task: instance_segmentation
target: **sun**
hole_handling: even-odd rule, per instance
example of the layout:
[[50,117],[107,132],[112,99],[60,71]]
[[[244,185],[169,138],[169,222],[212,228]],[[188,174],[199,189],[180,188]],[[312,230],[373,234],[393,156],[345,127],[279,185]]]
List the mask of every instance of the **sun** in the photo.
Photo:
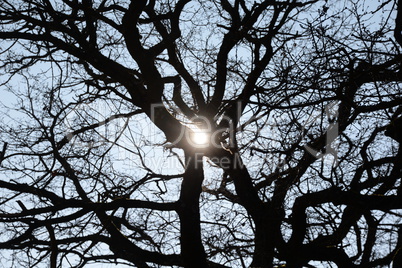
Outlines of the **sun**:
[[192,134],[192,141],[195,145],[202,146],[206,146],[209,142],[209,134],[207,132],[200,130],[195,130]]

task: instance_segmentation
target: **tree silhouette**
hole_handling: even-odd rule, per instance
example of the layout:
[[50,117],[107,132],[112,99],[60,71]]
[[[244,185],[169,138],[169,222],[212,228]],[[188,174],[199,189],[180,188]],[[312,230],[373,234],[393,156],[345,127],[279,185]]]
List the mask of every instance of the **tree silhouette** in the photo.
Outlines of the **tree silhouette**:
[[8,263],[25,267],[83,267],[92,263],[124,264],[135,267],[355,267],[400,267],[402,242],[401,141],[402,22],[401,1],[383,0],[379,1],[227,0],[216,1],[166,0],[1,0],[0,5],[1,108],[0,121],[0,211],[2,256]]

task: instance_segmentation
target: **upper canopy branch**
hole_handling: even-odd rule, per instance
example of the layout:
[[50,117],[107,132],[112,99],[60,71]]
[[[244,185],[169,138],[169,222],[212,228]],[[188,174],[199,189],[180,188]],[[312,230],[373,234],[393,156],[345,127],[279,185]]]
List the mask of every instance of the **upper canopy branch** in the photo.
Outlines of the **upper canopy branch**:
[[402,48],[402,0],[398,0],[397,3],[397,16],[395,21],[395,25],[394,36],[396,40]]

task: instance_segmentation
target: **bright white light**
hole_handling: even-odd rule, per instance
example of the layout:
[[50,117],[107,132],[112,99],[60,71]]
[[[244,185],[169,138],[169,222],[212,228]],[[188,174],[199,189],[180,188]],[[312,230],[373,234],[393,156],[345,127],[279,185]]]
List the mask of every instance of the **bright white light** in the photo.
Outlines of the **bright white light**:
[[198,130],[199,131],[194,131],[192,137],[193,142],[197,145],[207,145],[209,141],[209,135],[205,132]]

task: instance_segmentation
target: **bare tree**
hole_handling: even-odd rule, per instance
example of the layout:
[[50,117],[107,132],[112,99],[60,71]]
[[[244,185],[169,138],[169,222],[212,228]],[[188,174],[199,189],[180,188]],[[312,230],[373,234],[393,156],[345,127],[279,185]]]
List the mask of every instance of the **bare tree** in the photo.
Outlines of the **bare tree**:
[[1,0],[0,5],[1,104],[0,125],[0,211],[2,256],[11,264],[26,267],[80,267],[99,262],[141,267],[398,267],[402,265],[401,121],[402,107],[401,83],[402,1],[335,1],[305,0],[265,1],[223,0],[219,1],[163,0]]

